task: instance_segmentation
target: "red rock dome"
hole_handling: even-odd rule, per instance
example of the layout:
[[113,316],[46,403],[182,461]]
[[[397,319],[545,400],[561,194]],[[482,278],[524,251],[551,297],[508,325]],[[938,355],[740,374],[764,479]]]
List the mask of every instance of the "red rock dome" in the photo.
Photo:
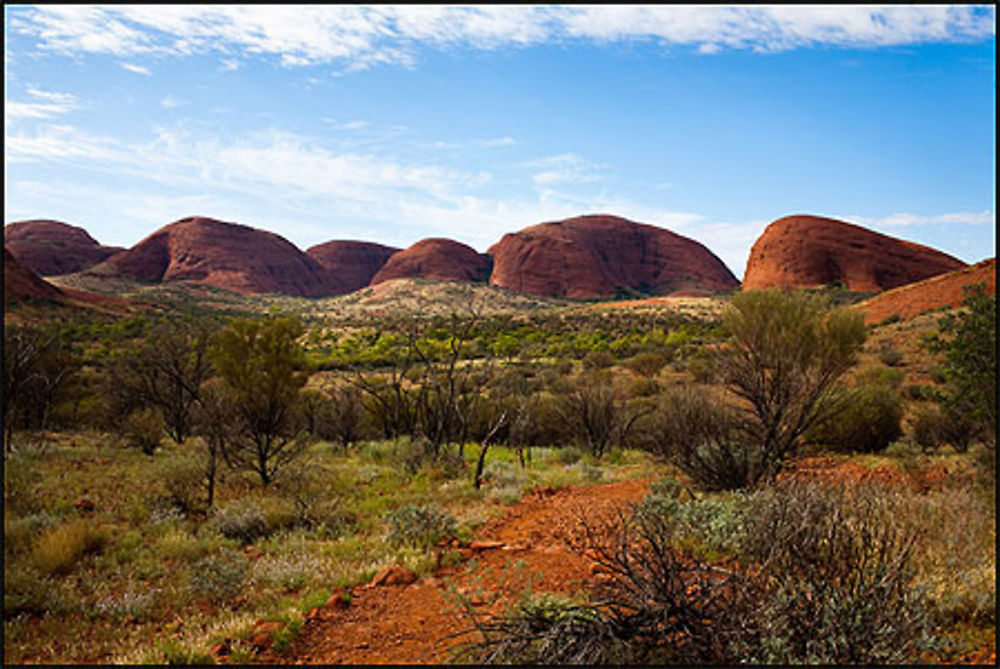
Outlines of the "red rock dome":
[[26,267],[41,276],[56,276],[84,270],[121,251],[120,247],[103,247],[83,228],[52,220],[26,220],[7,224],[4,230],[4,246]]
[[489,274],[489,258],[477,252],[471,247],[453,240],[441,238],[428,238],[420,241],[390,257],[383,267],[371,279],[371,285],[398,278],[421,278],[458,281],[485,281]]
[[770,287],[801,288],[840,284],[852,291],[869,292],[886,290],[965,267],[966,263],[942,252],[922,245],[881,234],[856,225],[834,219],[805,215],[783,217],[771,223],[752,247],[743,282],[744,289],[761,289]]
[[653,295],[667,295],[682,292],[714,292],[735,289],[739,283],[728,268],[710,251],[700,243],[662,228],[607,215],[588,215],[555,222],[543,223],[506,235],[489,249],[494,265],[490,283],[510,290],[542,296],[581,298],[611,297],[625,289]]
[[320,296],[326,293],[322,269],[317,262],[279,235],[247,226],[201,217],[188,217],[165,226],[126,251],[111,258],[107,264],[113,266],[121,274],[138,280],[151,282],[188,281],[217,287],[245,294],[274,293],[301,296]]

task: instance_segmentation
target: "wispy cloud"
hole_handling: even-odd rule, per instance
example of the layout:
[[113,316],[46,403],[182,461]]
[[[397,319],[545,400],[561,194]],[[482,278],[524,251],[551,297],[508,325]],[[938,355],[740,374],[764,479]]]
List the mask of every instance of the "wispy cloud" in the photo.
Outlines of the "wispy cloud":
[[568,153],[533,160],[522,163],[525,167],[539,169],[533,176],[534,183],[539,186],[550,186],[560,184],[577,184],[590,183],[601,180],[602,177],[600,173],[604,166],[593,163],[576,154]]
[[179,98],[172,94],[167,94],[161,101],[161,106],[170,109],[179,107],[188,104],[185,100]]
[[151,76],[151,71],[147,67],[133,63],[125,62],[120,65],[124,69],[134,73],[146,76]]
[[978,41],[995,36],[995,10],[990,5],[696,6],[415,6],[143,5],[97,6],[51,6],[9,8],[11,30],[36,37],[39,49],[66,54],[101,53],[124,57],[152,55],[178,57],[214,51],[222,57],[222,69],[236,69],[240,58],[271,56],[287,68],[331,63],[350,71],[387,63],[413,66],[421,47],[495,49],[569,40],[653,40],[666,46],[681,45],[707,55],[725,49],[772,51],[818,46],[851,47],[876,47],[934,42]]
[[78,107],[77,97],[68,93],[45,91],[29,87],[27,91],[29,97],[34,98],[31,102],[7,101],[5,105],[5,118],[9,121],[22,118],[47,119],[70,112]]
[[908,213],[896,213],[882,217],[849,216],[842,219],[855,222],[870,227],[903,227],[919,225],[995,225],[995,212],[984,210],[979,212],[960,211],[934,215],[924,215]]

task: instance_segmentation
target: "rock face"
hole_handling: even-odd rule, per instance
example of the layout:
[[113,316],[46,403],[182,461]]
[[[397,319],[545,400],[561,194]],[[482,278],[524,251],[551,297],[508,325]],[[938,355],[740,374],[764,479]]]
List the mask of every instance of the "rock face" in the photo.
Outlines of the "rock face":
[[26,267],[41,276],[53,276],[71,273],[86,269],[121,251],[120,247],[103,247],[83,228],[52,220],[27,220],[7,224],[4,230],[4,245]]
[[10,302],[16,302],[28,299],[47,300],[57,302],[64,302],[66,297],[60,289],[44,280],[23,264],[5,247],[4,252],[4,305]]
[[539,224],[505,236],[489,249],[494,265],[490,283],[510,290],[542,296],[578,298],[610,297],[623,290],[662,295],[680,293],[701,294],[734,289],[740,285],[729,269],[712,253],[700,243],[661,228],[609,215],[589,215],[559,221]]
[[358,241],[331,241],[308,248],[306,253],[322,266],[328,295],[338,295],[353,292],[367,286],[375,275],[399,249],[374,243]]
[[972,284],[985,283],[986,294],[996,294],[996,257],[963,268],[881,293],[856,305],[865,313],[865,324],[878,324],[895,315],[906,320],[923,313],[943,307],[959,307],[964,297],[963,288]]
[[318,263],[279,235],[242,225],[201,217],[188,217],[167,225],[126,251],[106,261],[122,275],[147,282],[187,281],[213,286],[245,294],[262,293],[278,293],[300,296],[319,296],[325,294],[323,271]]
[[771,223],[752,247],[743,282],[744,289],[819,287],[838,283],[853,291],[866,292],[887,290],[965,267],[965,262],[931,248],[878,233],[856,225],[833,219],[804,215],[783,217]]
[[371,285],[398,278],[422,278],[458,281],[484,281],[489,277],[490,259],[466,245],[449,239],[439,238],[430,238],[418,242],[404,250],[392,255],[381,269],[371,278]]

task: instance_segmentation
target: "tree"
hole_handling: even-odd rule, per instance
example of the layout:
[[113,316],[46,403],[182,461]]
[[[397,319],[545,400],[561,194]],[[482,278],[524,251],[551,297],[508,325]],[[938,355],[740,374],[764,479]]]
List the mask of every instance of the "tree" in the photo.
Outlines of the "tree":
[[972,422],[995,444],[996,426],[996,295],[986,295],[984,283],[966,287],[963,302],[965,309],[958,313],[945,316],[939,323],[939,333],[930,340],[930,350],[945,353],[944,373],[948,388],[944,406],[946,412]]
[[609,446],[623,442],[638,419],[648,412],[648,409],[638,410],[634,407],[625,406],[616,400],[614,390],[609,379],[603,374],[588,374],[568,393],[560,397],[556,405],[556,411],[564,425],[578,438],[595,457],[600,458]]
[[60,392],[79,365],[76,357],[56,330],[21,326],[4,327],[4,372],[3,405],[6,449],[10,449],[14,427],[19,421],[28,426],[44,427],[48,425],[51,412]]
[[225,396],[235,415],[235,428],[226,445],[227,456],[235,466],[255,471],[265,486],[270,483],[278,469],[292,460],[304,450],[306,442],[298,438],[293,412],[300,390],[306,382],[305,357],[297,341],[304,331],[301,323],[295,317],[269,317],[263,320],[239,319],[218,333],[211,351],[211,358],[222,381]]
[[152,328],[141,344],[124,356],[114,373],[114,383],[135,402],[159,408],[162,413],[168,435],[177,443],[182,443],[192,432],[192,411],[199,399],[200,386],[212,374],[208,352],[214,326],[208,320],[190,321],[161,321]]
[[788,456],[796,450],[800,437],[816,422],[830,417],[842,409],[843,404],[836,401],[834,390],[838,381],[855,363],[866,336],[862,313],[844,308],[832,308],[818,296],[772,289],[737,293],[723,317],[723,325],[731,338],[715,353],[715,367],[725,387],[739,402],[735,407],[740,414],[739,437],[758,450],[757,464],[747,472],[747,486],[776,474]]

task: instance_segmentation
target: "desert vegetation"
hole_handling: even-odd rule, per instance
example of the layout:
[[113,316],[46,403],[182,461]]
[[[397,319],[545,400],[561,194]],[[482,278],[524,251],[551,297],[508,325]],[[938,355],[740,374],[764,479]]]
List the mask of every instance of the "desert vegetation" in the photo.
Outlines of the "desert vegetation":
[[[458,564],[481,528],[531,491],[640,479],[651,481],[643,501],[608,514],[582,512],[569,549],[594,561],[597,577],[588,589],[565,595],[529,593],[490,613],[458,598],[468,636],[457,658],[479,662],[890,663],[955,658],[995,642],[995,298],[971,291],[965,308],[911,322],[866,327],[841,294],[768,290],[737,293],[704,310],[598,308],[573,303],[494,309],[478,291],[463,307],[444,311],[424,305],[375,317],[363,310],[333,315],[318,301],[261,298],[237,313],[205,309],[55,319],[4,325],[5,660],[11,662],[211,662],[213,648],[225,643],[228,662],[254,660],[258,620],[283,623],[271,646],[291,649],[310,612],[370,580],[383,566],[400,565],[426,577]],[[808,462],[826,462],[833,476],[811,475]]]

